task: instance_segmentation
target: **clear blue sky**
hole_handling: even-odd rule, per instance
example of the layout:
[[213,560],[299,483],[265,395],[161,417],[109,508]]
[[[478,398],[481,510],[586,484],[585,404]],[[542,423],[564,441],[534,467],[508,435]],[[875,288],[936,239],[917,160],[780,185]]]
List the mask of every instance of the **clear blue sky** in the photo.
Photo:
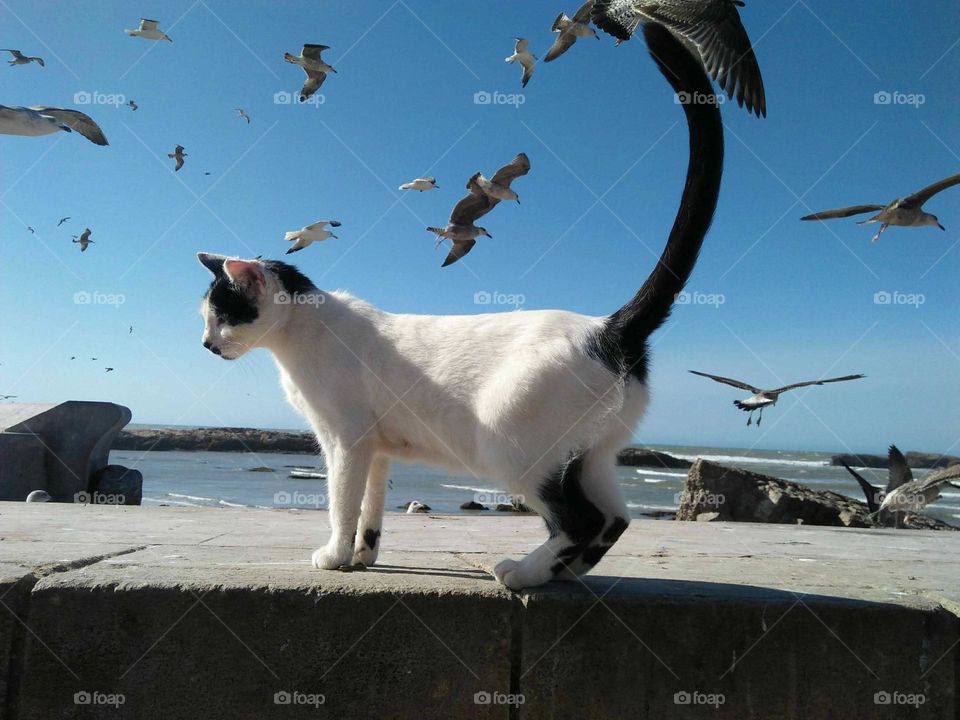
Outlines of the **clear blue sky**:
[[[171,2],[73,4],[7,0],[0,4],[0,45],[44,57],[47,66],[1,67],[4,105],[44,104],[85,109],[102,125],[111,146],[99,148],[74,133],[34,138],[0,136],[0,394],[17,394],[22,401],[109,400],[130,406],[138,423],[303,427],[283,398],[272,361],[264,350],[231,365],[202,350],[197,307],[209,279],[194,257],[196,250],[282,258],[285,232],[321,218],[340,218],[339,238],[291,256],[321,288],[348,290],[393,312],[472,313],[491,309],[474,304],[476,291],[523,295],[525,309],[555,308],[606,315],[630,297],[650,270],[672,223],[686,168],[686,132],[680,111],[640,41],[582,40],[555,63],[539,65],[520,106],[474,104],[476,91],[520,93],[520,68],[502,62],[519,34],[542,56],[553,40],[549,27],[558,10],[574,11],[577,3],[537,2]],[[872,229],[843,220],[824,225],[797,222],[807,212],[848,204],[886,201],[960,170],[960,13],[955,0],[905,2],[749,2],[741,12],[764,74],[770,116],[761,122],[727,103],[727,164],[718,214],[688,288],[691,292],[724,296],[722,306],[686,305],[653,337],[652,406],[636,437],[639,441],[746,447],[881,451],[890,441],[912,449],[960,452],[960,334],[957,323],[957,276],[960,265],[960,188],[944,192],[928,205],[948,229],[892,229],[871,247]],[[520,150],[529,154],[533,170],[516,184],[523,204],[501,206],[484,220],[491,233],[465,261],[444,270],[425,224],[442,224],[474,170],[490,173]],[[769,386],[825,375],[866,372],[868,380],[785,395],[757,432],[731,404],[738,392],[685,373],[701,369]],[[325,103],[298,107],[274,103],[275,92],[297,92],[304,74],[281,58],[306,42],[330,45],[326,58],[340,71],[322,87]],[[175,42],[154,43],[125,36],[141,15],[158,18]],[[437,177],[441,190],[402,197],[395,186],[426,172]],[[123,95],[141,109],[77,104],[77,92]],[[874,304],[875,292],[922,293],[922,306]],[[876,92],[922,94],[923,105],[874,104]],[[76,304],[77,292],[123,295],[121,306]],[[178,143],[187,147],[187,165],[175,176],[166,154]],[[90,226],[95,244],[82,256],[69,237]],[[249,126],[233,112],[239,106],[252,116]]]

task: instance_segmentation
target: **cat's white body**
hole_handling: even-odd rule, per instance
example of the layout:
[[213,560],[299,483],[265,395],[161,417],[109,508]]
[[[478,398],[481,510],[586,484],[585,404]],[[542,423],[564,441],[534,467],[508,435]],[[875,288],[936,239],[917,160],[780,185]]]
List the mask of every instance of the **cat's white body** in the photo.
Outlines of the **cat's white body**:
[[[201,310],[205,317],[204,347],[231,360],[258,346],[268,349],[276,359],[287,398],[308,419],[322,447],[328,467],[331,539],[313,554],[313,565],[326,569],[377,560],[390,459],[416,460],[468,472],[503,485],[546,520],[550,539],[520,561],[505,559],[494,568],[498,579],[512,589],[540,585],[554,578],[580,575],[596,565],[629,525],[629,514],[615,478],[615,455],[629,440],[647,405],[647,337],[663,322],[692,269],[715,208],[722,172],[723,130],[716,104],[683,104],[690,130],[691,163],[680,206],[662,257],[632,300],[608,317],[590,317],[564,311],[532,311],[466,316],[428,316],[389,314],[343,292],[324,293],[292,266],[273,261],[233,259],[201,252],[198,257],[214,276]],[[713,92],[701,65],[665,28],[650,24],[643,29],[655,59],[676,92]]]

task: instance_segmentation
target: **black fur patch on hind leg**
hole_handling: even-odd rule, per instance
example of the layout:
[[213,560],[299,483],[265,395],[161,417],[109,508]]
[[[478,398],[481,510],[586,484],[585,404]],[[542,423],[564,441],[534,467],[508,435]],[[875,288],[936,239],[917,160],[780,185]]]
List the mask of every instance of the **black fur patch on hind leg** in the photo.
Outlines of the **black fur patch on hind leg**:
[[558,553],[558,562],[550,569],[555,576],[582,557],[603,531],[606,521],[605,515],[584,494],[582,483],[584,452],[572,456],[566,464],[550,475],[540,488],[539,495],[548,510],[546,521],[551,538],[563,533],[573,542]]
[[372,551],[376,549],[376,546],[381,533],[379,529],[375,530],[371,528],[367,528],[364,532],[363,536],[364,542],[368,549]]

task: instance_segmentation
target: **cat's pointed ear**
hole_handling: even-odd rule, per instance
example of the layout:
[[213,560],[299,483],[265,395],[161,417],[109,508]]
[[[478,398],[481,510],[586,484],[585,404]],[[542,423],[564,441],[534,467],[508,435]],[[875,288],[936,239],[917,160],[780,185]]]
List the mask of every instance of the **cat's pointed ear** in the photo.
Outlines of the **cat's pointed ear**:
[[262,266],[259,262],[235,259],[226,259],[223,264],[223,271],[230,281],[254,297],[258,297],[266,288],[266,281]]
[[216,277],[224,275],[224,263],[227,258],[226,256],[213,254],[204,252],[198,252],[197,257],[200,263],[205,267]]

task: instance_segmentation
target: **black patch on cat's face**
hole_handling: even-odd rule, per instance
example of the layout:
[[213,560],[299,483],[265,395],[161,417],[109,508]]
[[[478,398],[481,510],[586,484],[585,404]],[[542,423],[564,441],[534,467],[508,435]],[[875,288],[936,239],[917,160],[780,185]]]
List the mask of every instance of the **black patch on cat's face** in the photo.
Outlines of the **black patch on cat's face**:
[[[225,274],[220,273],[211,284],[206,296],[212,311],[221,322],[231,326],[253,323],[259,317],[259,311],[255,302],[229,280]],[[294,266],[278,261],[263,261],[263,266],[275,274],[286,292],[291,295],[307,293],[315,289],[314,284]]]
[[294,266],[278,261],[263,261],[264,266],[270,270],[277,276],[286,292],[291,295],[307,293],[315,289],[315,285]]
[[231,326],[253,323],[259,315],[258,307],[249,296],[236,286],[224,275],[220,275],[212,283],[207,292],[207,297],[210,308],[219,321]]

